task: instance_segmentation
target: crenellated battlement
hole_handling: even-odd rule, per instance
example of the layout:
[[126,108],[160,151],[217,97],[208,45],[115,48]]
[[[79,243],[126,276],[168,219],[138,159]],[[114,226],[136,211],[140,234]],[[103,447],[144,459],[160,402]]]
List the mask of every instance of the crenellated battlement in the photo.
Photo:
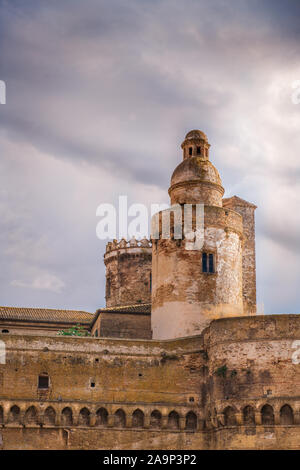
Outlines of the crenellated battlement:
[[115,238],[112,242],[108,242],[106,246],[106,251],[104,257],[109,253],[113,252],[114,251],[118,251],[135,248],[140,248],[142,249],[147,248],[151,249],[152,247],[152,242],[149,240],[145,238],[138,240],[134,237],[129,240],[128,241],[123,238],[118,242]]
[[152,253],[152,242],[145,238],[138,240],[134,238],[127,241],[123,238],[118,243],[117,239],[107,243],[104,261],[106,268],[106,305],[109,307],[139,303],[151,303],[151,275]]

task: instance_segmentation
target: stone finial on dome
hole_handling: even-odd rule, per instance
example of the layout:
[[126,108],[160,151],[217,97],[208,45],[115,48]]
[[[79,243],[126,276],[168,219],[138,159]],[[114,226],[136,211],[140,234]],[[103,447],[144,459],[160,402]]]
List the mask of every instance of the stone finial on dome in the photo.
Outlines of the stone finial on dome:
[[181,147],[183,150],[183,159],[194,157],[198,157],[204,160],[209,160],[209,151],[210,145],[207,137],[205,133],[199,130],[192,130],[186,134],[185,139],[181,145]]

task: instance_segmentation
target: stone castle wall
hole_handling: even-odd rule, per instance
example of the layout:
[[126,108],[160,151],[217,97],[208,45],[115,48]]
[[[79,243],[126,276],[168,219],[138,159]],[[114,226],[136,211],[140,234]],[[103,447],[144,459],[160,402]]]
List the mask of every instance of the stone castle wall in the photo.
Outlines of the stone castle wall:
[[237,197],[228,198],[223,200],[223,207],[234,210],[242,216],[243,222],[243,258],[242,262],[243,284],[243,292],[244,314],[249,315],[256,314],[256,261],[255,238],[255,212],[256,206]]

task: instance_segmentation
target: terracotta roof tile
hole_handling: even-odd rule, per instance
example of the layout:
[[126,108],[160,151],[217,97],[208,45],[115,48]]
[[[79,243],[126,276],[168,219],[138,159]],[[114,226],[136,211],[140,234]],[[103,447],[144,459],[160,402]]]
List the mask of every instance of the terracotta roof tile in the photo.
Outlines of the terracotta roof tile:
[[136,304],[124,306],[119,306],[109,307],[103,308],[98,310],[98,312],[102,312],[121,313],[127,313],[146,314],[151,313],[151,304],[144,304],[138,303],[140,304]]
[[18,321],[49,322],[66,323],[75,324],[73,323],[89,324],[93,320],[94,314],[82,311],[68,310],[49,309],[39,308],[31,308],[9,307],[2,306],[0,309],[0,320]]

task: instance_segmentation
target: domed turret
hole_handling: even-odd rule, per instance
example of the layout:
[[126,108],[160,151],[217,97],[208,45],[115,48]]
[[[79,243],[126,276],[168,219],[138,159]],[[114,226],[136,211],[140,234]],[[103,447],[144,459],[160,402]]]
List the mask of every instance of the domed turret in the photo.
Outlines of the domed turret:
[[171,185],[169,189],[169,193],[171,200],[171,204],[193,204],[202,203],[208,205],[222,206],[222,199],[224,191],[219,173],[212,163],[209,160],[209,149],[210,145],[206,136],[202,131],[194,130],[187,134],[184,141],[181,146],[183,150],[183,160],[174,171],[171,180]]
[[[192,130],[186,136],[181,146],[183,150],[183,160],[177,167],[173,173],[169,190],[172,205],[181,204],[181,221],[174,217],[170,219],[170,238],[165,237],[163,230],[159,228],[159,238],[153,243],[152,260],[152,330],[154,339],[163,339],[188,336],[201,333],[213,319],[228,316],[238,316],[243,314],[242,259],[243,220],[239,213],[229,208],[222,208],[222,199],[224,191],[219,173],[209,159],[209,143],[207,137],[202,131]],[[188,236],[178,240],[174,235],[180,225],[181,233],[184,234],[185,215],[184,204],[192,205],[194,210],[196,204],[204,204],[203,244],[191,249],[187,248]],[[165,210],[159,213],[159,220],[168,215]]]
[[210,145],[207,137],[205,133],[199,130],[193,130],[188,132],[181,146],[183,150],[183,157],[184,159],[192,157],[197,156],[203,159],[209,159],[209,151]]

